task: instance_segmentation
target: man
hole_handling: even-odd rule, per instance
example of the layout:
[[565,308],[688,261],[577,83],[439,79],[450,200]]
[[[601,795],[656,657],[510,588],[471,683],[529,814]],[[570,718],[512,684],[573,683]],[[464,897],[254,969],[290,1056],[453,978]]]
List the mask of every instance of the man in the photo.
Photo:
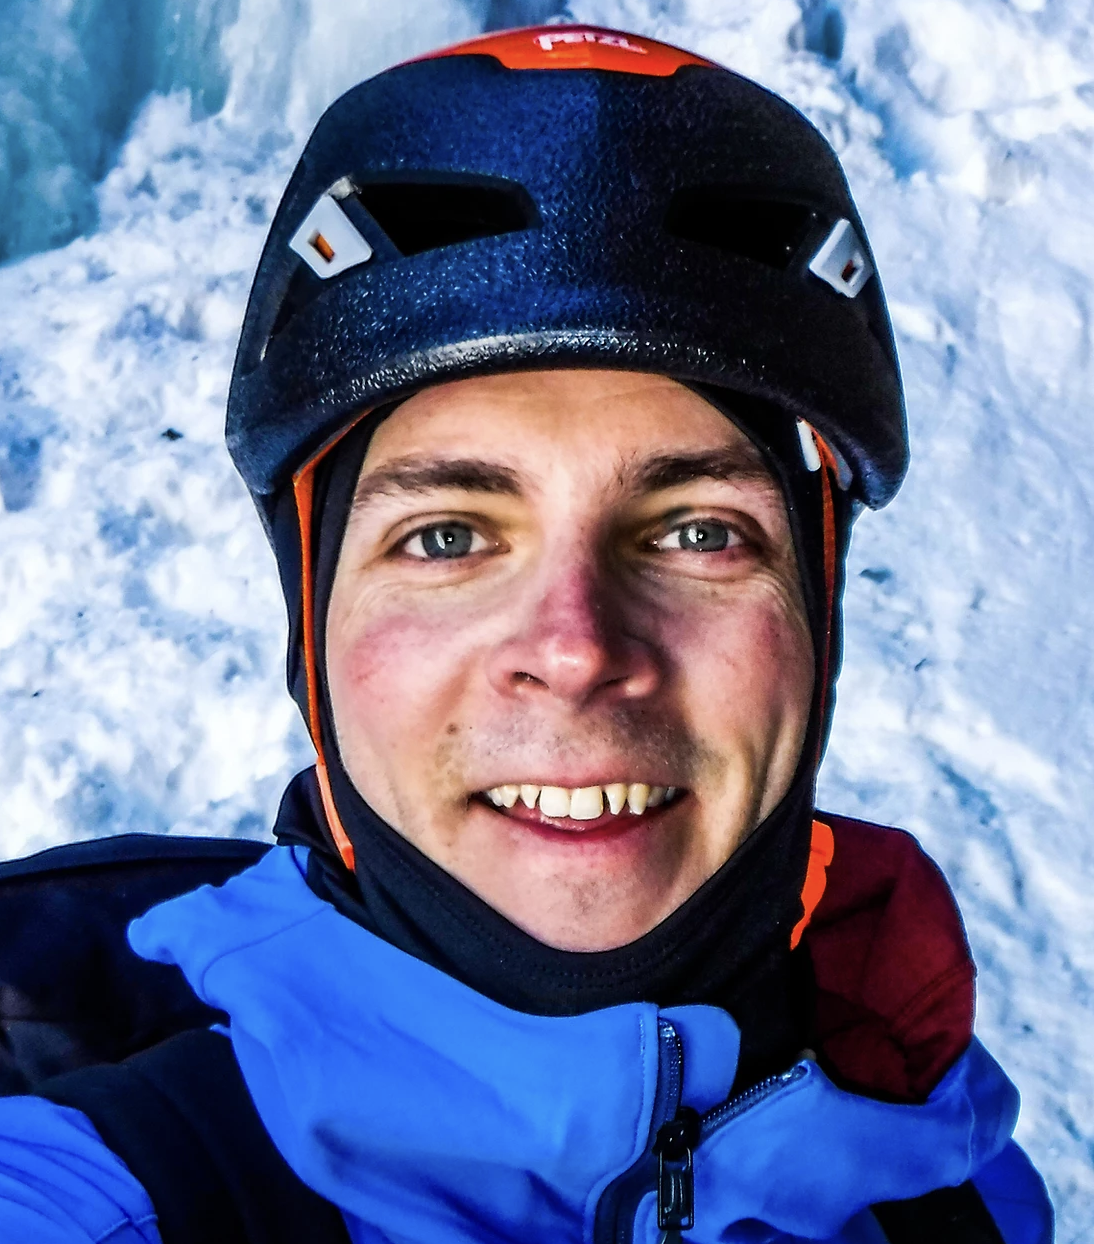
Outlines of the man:
[[855,506],[886,501],[906,464],[901,392],[885,306],[858,216],[833,153],[803,117],[759,87],[681,51],[614,31],[552,26],[491,37],[388,71],[338,100],[312,136],[270,231],[244,325],[229,407],[229,444],[276,547],[291,619],[289,683],[309,722],[318,764],[290,785],[274,830],[281,845],[236,878],[156,906],[129,929],[138,956],[176,967],[227,1023],[176,1037],[123,1063],[50,1080],[0,1108],[0,1222],[9,1237],[61,1242],[186,1240],[521,1241],[1048,1241],[1052,1217],[1040,1181],[1011,1139],[1017,1094],[972,1033],[972,962],[946,883],[907,835],[813,812],[814,782],[833,704],[843,559]]

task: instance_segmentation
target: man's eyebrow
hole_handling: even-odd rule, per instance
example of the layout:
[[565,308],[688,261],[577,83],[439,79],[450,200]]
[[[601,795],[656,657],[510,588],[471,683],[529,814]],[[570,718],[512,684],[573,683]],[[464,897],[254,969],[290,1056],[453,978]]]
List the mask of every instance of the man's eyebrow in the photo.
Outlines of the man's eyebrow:
[[771,474],[759,458],[729,448],[688,454],[665,454],[646,460],[632,472],[624,473],[624,480],[639,492],[654,492],[668,489],[703,479],[727,482],[760,483],[771,488],[777,487]]
[[360,478],[356,489],[352,506],[355,511],[365,506],[377,496],[393,496],[403,493],[422,493],[445,488],[474,492],[518,496],[523,494],[517,473],[504,466],[479,459],[445,459],[405,458],[392,462]]
[[[520,497],[524,491],[516,472],[499,464],[476,458],[434,459],[410,457],[394,461],[360,478],[354,495],[353,511],[361,509],[376,497],[448,489]],[[774,489],[776,481],[758,458],[729,448],[686,454],[663,454],[646,460],[635,467],[620,471],[620,483],[640,493],[657,492],[704,479],[728,482],[755,482]]]

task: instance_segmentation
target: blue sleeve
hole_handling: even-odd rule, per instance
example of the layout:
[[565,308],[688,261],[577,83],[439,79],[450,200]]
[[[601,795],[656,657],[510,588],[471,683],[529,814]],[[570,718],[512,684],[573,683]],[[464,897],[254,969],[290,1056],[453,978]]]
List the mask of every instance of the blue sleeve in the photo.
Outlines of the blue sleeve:
[[1000,1154],[977,1173],[973,1182],[993,1217],[1005,1244],[1052,1244],[1054,1236],[1054,1213],[1044,1182],[1022,1149],[1012,1140]]
[[0,1098],[0,1240],[44,1244],[162,1244],[155,1213],[147,1194],[122,1161],[103,1143],[91,1122],[82,1112],[35,1097]]

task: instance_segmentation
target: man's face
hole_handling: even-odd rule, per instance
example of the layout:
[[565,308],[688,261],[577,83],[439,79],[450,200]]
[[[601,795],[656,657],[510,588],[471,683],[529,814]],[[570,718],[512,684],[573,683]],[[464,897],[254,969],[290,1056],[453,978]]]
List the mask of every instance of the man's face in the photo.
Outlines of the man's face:
[[640,373],[568,370],[501,375],[442,384],[413,396],[378,428],[364,460],[330,599],[326,640],[330,693],[343,765],[366,802],[419,849],[531,936],[558,948],[592,951],[622,946],[654,928],[711,877],[787,792],[797,766],[809,715],[815,666],[785,503],[755,448],[720,412],[674,380]]

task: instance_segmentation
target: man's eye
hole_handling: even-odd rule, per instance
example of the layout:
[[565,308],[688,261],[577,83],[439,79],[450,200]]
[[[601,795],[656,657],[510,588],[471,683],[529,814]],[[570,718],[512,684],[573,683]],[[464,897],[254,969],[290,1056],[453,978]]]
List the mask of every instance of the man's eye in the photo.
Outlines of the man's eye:
[[655,541],[656,547],[662,550],[678,550],[694,552],[718,552],[740,543],[740,539],[734,530],[725,523],[709,519],[691,521],[674,528]]
[[457,559],[482,550],[487,547],[487,541],[468,524],[456,522],[448,522],[430,525],[419,530],[408,537],[400,550],[412,557],[423,559]]

